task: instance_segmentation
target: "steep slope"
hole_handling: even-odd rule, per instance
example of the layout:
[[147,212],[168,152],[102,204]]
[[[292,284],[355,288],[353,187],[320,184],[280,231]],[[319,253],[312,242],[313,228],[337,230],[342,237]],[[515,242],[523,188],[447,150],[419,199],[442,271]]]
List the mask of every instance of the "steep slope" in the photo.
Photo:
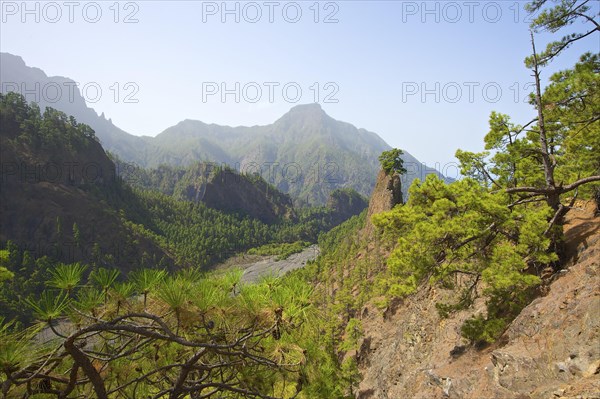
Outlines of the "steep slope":
[[188,184],[184,191],[189,199],[200,200],[209,207],[229,213],[234,213],[249,216],[267,223],[275,223],[281,220],[290,218],[294,213],[291,198],[271,187],[263,179],[255,179],[237,174],[230,170],[222,169],[205,179]]
[[83,261],[87,262],[98,261],[97,257],[104,253],[102,263],[129,271],[137,261],[144,258],[160,264],[164,262],[171,263],[168,255],[152,241],[134,232],[126,225],[118,210],[109,205],[108,201],[121,198],[121,188],[117,179],[114,165],[87,127],[68,120],[64,114],[57,113],[51,117],[41,119],[35,108],[29,112],[25,104],[11,107],[8,102],[2,104],[0,119],[0,153],[2,161],[2,175],[0,183],[0,242],[14,241],[22,250],[29,250],[34,258],[47,255],[64,262]]
[[364,333],[357,358],[362,377],[357,394],[358,398],[494,398],[513,399],[600,398],[600,231],[600,218],[593,215],[593,204],[587,203],[584,208],[571,211],[565,237],[575,256],[568,268],[549,281],[546,295],[536,299],[523,310],[496,344],[483,350],[466,346],[460,334],[460,326],[470,315],[483,311],[485,307],[480,300],[471,310],[459,312],[448,319],[441,319],[435,307],[436,302],[452,294],[440,289],[423,290],[396,305],[389,311],[383,314],[371,305],[362,309]]
[[[48,77],[41,69],[28,67],[20,57],[0,52],[0,91],[22,91],[29,101],[37,101],[42,108],[49,106],[62,111],[91,126],[105,149],[126,161],[135,163],[143,167],[157,167],[162,164],[185,166],[201,161],[224,163],[237,170],[246,173],[258,173],[268,182],[301,203],[325,204],[330,193],[338,188],[351,187],[364,196],[369,196],[374,186],[378,167],[378,157],[381,152],[390,148],[377,134],[331,118],[316,104],[300,105],[295,107],[272,124],[264,126],[240,127],[221,126],[192,120],[185,120],[167,129],[155,137],[136,137],[125,132],[87,106],[78,88],[74,88],[72,98],[69,94],[74,81],[63,77]],[[404,195],[413,178],[423,179],[427,174],[439,172],[427,167],[405,151],[404,160],[408,172],[403,178]],[[62,93],[56,101],[53,89],[58,86]]]
[[186,167],[177,167],[162,165],[155,169],[144,169],[125,162],[117,157],[113,157],[117,167],[122,171],[122,176],[131,184],[144,190],[159,191],[178,200],[189,201],[196,203],[201,203],[213,209],[259,220],[268,224],[276,223],[293,218],[295,214],[292,202],[289,196],[280,192],[257,175],[243,175],[236,173],[233,169],[212,163],[197,162]]
[[392,209],[398,202],[398,188],[394,178],[380,172],[368,209],[360,218],[354,218],[320,237],[321,254],[314,264],[302,271],[307,279],[315,284],[316,295],[328,313],[328,326],[333,332],[332,342],[338,357],[347,395],[362,399],[430,398],[475,399],[489,398],[510,399],[600,398],[600,217],[596,212],[596,203],[582,201],[570,211],[565,229],[565,241],[571,259],[556,275],[547,270],[542,275],[542,283],[517,312],[500,330],[494,343],[466,340],[463,328],[473,316],[489,314],[490,296],[486,296],[486,287],[465,306],[458,306],[447,312],[442,304],[459,304],[464,297],[464,291],[456,288],[463,281],[452,278],[449,284],[432,284],[433,278],[423,280],[414,293],[402,296],[391,296],[385,284],[390,275],[390,258],[396,242],[407,238],[403,236],[386,237],[378,219],[375,227],[370,216]]

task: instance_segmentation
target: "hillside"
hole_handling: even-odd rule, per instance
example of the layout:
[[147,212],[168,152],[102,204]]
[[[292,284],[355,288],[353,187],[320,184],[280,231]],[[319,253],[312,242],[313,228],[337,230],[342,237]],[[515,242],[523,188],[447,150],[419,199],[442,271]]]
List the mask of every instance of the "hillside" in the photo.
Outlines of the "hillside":
[[[50,106],[75,117],[79,121],[91,126],[105,149],[127,162],[131,162],[143,167],[156,168],[163,164],[174,166],[188,166],[201,161],[224,163],[240,173],[259,173],[266,181],[292,197],[297,203],[324,205],[332,191],[339,188],[352,188],[365,196],[369,196],[374,186],[378,165],[377,158],[381,152],[391,148],[377,134],[331,118],[318,104],[297,105],[273,123],[265,126],[237,127],[222,126],[191,120],[184,120],[153,137],[137,137],[125,132],[87,106],[77,87],[72,98],[66,95],[73,82],[68,78],[46,75],[41,69],[28,67],[20,57],[0,52],[0,77],[3,91],[20,91],[24,88],[38,88],[35,95],[27,94],[27,101],[38,101],[41,107]],[[439,172],[427,167],[405,150],[404,159],[408,172],[403,178],[407,188],[414,178],[424,179],[427,174]],[[43,87],[57,86],[66,88],[56,101],[43,95]]]
[[568,215],[565,226],[565,241],[569,256],[557,274],[545,269],[541,284],[523,306],[493,340],[472,342],[465,338],[465,324],[475,316],[490,314],[488,288],[479,288],[471,303],[460,305],[465,298],[459,284],[472,284],[467,278],[438,282],[424,280],[412,294],[393,295],[385,284],[394,275],[389,272],[390,259],[396,244],[383,234],[378,222],[374,225],[371,217],[390,211],[398,204],[396,176],[387,176],[381,171],[367,210],[321,237],[319,241],[322,251],[315,264],[299,272],[317,287],[318,297],[329,310],[328,322],[336,335],[334,339],[347,386],[353,397],[361,399],[400,398],[441,398],[462,399],[501,398],[505,399],[596,398],[600,396],[600,312],[600,218],[595,201],[580,201]]
[[101,253],[104,264],[130,270],[140,259],[148,259],[158,263],[173,263],[166,251],[150,239],[134,231],[125,224],[118,208],[111,204],[125,199],[125,194],[116,174],[114,165],[96,139],[92,130],[57,111],[46,111],[42,117],[37,107],[29,108],[19,97],[2,97],[0,120],[0,142],[3,171],[0,193],[0,242],[5,243],[10,240],[35,258],[47,255],[64,262],[97,261]]
[[[280,192],[257,175],[242,175],[229,168],[210,163],[197,163],[184,167],[174,167],[163,165],[155,169],[143,169],[115,158],[116,166],[123,171],[127,171],[123,175],[131,184],[142,189],[159,191],[178,200],[202,203],[211,208],[225,212],[249,217],[270,224],[295,218],[295,211],[290,197]],[[354,212],[359,214],[362,208]]]
[[360,341],[357,356],[362,379],[358,388],[358,399],[404,397],[428,399],[433,398],[523,398],[536,399],[559,398],[597,398],[600,394],[600,347],[600,313],[600,217],[594,215],[594,204],[584,203],[569,214],[566,230],[567,244],[574,249],[573,257],[561,272],[548,281],[546,293],[526,306],[509,326],[497,343],[483,349],[466,346],[461,336],[460,327],[472,314],[484,311],[485,305],[480,301],[470,310],[460,312],[447,319],[440,318],[435,305],[451,292],[438,289],[426,289],[400,303],[384,314],[370,304],[361,310],[363,316],[364,336]]

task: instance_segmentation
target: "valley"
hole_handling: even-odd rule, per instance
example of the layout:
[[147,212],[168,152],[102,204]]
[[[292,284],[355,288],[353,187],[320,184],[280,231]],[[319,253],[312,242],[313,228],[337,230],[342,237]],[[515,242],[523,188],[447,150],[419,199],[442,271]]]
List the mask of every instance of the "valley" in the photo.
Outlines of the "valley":
[[[198,24],[194,13],[208,4],[147,2],[109,5],[113,20],[79,21],[68,26],[26,22],[41,6],[36,4],[16,21],[17,4],[3,4],[0,63],[0,399],[600,399],[600,68],[598,4],[587,0],[534,0],[508,6],[514,18],[522,6],[527,21],[479,21],[456,25],[446,13],[427,26],[429,15],[465,6],[457,3],[365,2],[285,3],[282,23],[239,20],[240,2],[215,19]],[[295,87],[335,87],[337,96],[287,102],[241,101],[233,91],[210,96],[197,88],[249,87],[276,80]],[[510,87],[526,88],[524,101],[455,102],[446,89],[495,81],[496,87],[524,78]],[[90,100],[88,91],[74,79],[97,80],[95,88],[117,81],[114,74],[131,75],[110,88],[134,87],[142,102]],[[456,160],[437,170],[418,160],[444,156],[450,146]],[[137,20],[119,18],[120,10],[134,9]],[[69,87],[68,95],[49,96],[49,89]],[[127,123],[133,135],[115,125],[109,115]],[[417,104],[410,101],[416,87],[423,90]],[[85,39],[107,44],[90,50]],[[506,5],[488,1],[485,10]],[[285,13],[294,6],[296,19]]]

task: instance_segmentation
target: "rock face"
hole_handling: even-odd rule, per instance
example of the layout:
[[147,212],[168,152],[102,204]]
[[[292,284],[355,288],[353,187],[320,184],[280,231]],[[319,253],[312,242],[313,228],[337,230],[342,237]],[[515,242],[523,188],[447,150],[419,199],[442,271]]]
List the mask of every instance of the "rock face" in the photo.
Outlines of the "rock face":
[[389,176],[381,169],[378,174],[375,186],[369,202],[367,217],[367,223],[365,227],[365,233],[371,238],[374,231],[374,227],[371,222],[371,215],[390,210],[396,205],[403,203],[402,183],[400,177],[396,174]]
[[600,217],[594,217],[594,204],[588,203],[584,210],[574,210],[569,214],[566,229],[567,244],[571,246],[574,257],[568,268],[555,276],[546,295],[536,299],[523,310],[495,345],[481,350],[466,345],[460,337],[460,327],[466,318],[485,309],[485,304],[480,301],[469,311],[461,312],[448,319],[440,319],[434,305],[450,293],[434,289],[424,289],[384,314],[372,307],[363,308],[364,337],[357,358],[362,378],[356,397],[361,399],[432,398],[470,399],[494,398],[503,399],[551,399],[600,398]]
[[337,224],[341,223],[351,217],[360,214],[368,205],[367,200],[354,190],[350,189],[338,189],[331,193],[327,202],[326,206],[334,211],[334,223]]
[[275,189],[262,180],[252,180],[246,176],[243,176],[228,170],[220,170],[207,178],[193,179],[194,183],[184,189],[185,199],[193,201],[201,201],[209,207],[228,213],[235,213],[257,219],[267,223],[274,223],[282,219],[292,218],[294,214],[291,198]]

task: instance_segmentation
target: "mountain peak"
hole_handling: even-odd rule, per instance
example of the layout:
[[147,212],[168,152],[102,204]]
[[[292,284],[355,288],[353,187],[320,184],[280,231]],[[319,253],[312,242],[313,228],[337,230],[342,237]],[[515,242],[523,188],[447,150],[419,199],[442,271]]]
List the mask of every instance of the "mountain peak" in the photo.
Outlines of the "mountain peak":
[[299,116],[299,115],[306,116],[318,116],[327,115],[323,110],[320,104],[316,103],[311,103],[307,104],[303,104],[297,105],[291,108],[286,115],[290,115]]
[[318,103],[309,103],[307,104],[300,104],[295,106],[290,109],[290,112],[305,112],[313,110],[316,111],[322,111],[322,106]]
[[320,124],[329,117],[321,107],[318,103],[311,103],[309,104],[302,104],[293,107],[277,121],[279,122],[283,122],[287,124],[292,123],[297,123],[299,122],[305,124],[305,123]]

